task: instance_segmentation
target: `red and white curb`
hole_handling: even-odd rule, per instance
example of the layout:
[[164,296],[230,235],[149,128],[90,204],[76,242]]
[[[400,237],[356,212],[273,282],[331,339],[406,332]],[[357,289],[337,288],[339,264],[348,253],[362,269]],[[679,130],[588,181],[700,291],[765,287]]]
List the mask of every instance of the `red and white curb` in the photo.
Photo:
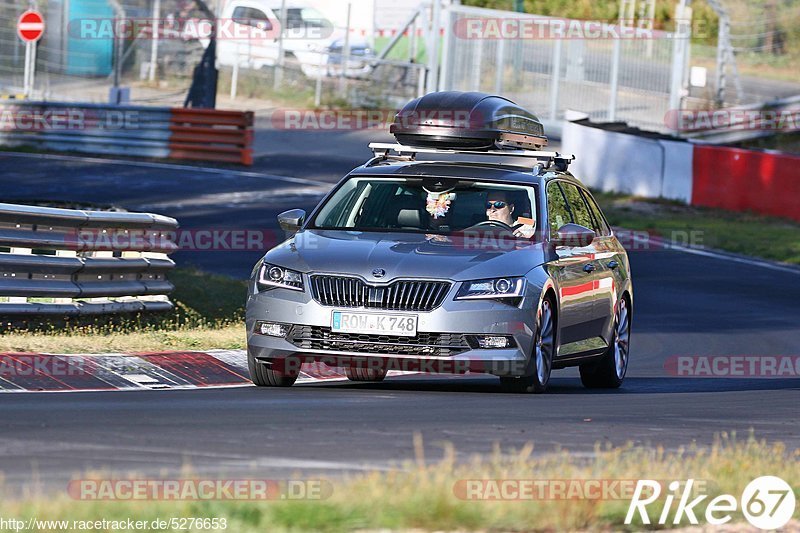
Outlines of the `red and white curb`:
[[[57,392],[205,388],[247,386],[252,384],[248,370],[246,350],[210,350],[201,352],[189,351],[125,354],[117,353],[72,355],[66,354],[0,353],[0,392]],[[326,381],[347,380],[341,368],[327,367],[324,363],[303,364],[297,383],[312,383]]]

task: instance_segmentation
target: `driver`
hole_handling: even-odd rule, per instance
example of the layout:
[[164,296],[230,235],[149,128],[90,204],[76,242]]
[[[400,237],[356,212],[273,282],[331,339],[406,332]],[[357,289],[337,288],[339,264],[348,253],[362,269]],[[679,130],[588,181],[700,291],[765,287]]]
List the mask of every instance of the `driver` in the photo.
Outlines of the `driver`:
[[527,222],[534,222],[529,219],[524,220],[519,218],[515,221],[513,217],[515,206],[510,200],[507,194],[502,191],[492,191],[487,195],[486,208],[487,221],[494,221],[502,223],[512,228],[515,237],[531,238],[534,234],[534,228],[532,223]]

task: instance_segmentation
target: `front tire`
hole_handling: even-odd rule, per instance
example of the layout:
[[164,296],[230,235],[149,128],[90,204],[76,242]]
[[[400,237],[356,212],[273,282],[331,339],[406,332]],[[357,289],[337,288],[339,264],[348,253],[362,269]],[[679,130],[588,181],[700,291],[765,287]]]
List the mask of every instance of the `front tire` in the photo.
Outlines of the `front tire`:
[[253,357],[248,354],[248,363],[251,379],[256,386],[265,387],[289,387],[293,385],[297,379],[300,371],[291,369],[292,365],[290,361],[283,361],[283,368],[272,368],[267,364],[258,361]]
[[623,381],[627,370],[629,355],[630,333],[631,329],[630,310],[626,299],[622,297],[618,302],[615,311],[614,329],[612,339],[607,350],[598,361],[581,365],[579,369],[582,383],[586,388],[619,388]]
[[552,370],[552,366],[556,343],[555,344],[556,333],[554,307],[550,299],[546,298],[540,304],[537,314],[537,320],[533,351],[529,368],[529,375],[518,377],[501,377],[501,386],[506,392],[517,393],[542,393],[546,391]]

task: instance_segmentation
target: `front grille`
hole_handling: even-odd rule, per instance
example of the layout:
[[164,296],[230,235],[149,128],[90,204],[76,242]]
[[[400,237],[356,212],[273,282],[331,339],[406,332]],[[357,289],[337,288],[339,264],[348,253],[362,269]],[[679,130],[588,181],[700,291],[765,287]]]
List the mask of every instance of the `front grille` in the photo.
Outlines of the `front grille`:
[[364,353],[448,357],[469,350],[469,346],[464,335],[447,333],[428,333],[420,332],[414,337],[341,333],[333,333],[329,327],[309,326],[299,326],[295,325],[288,336],[289,341],[299,348],[304,349],[339,351]]
[[313,298],[322,305],[342,307],[362,307],[388,310],[411,311],[430,311],[441,305],[451,285],[445,281],[420,281],[406,280],[396,281],[388,285],[370,285],[358,278],[321,275],[311,276],[311,288]]

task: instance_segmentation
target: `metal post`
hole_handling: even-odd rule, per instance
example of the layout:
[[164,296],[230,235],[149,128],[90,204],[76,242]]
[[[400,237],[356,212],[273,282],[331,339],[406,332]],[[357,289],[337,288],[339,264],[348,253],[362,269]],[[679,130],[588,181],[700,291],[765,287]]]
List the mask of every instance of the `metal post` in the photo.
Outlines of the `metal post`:
[[[655,8],[655,0],[646,0],[646,6],[642,5],[641,11],[644,15],[643,18],[640,14],[639,27],[647,30],[650,34],[649,38],[646,41],[647,57],[651,58],[653,54],[654,39],[652,37],[652,32],[654,28]],[[642,18],[645,19],[643,24]]]
[[557,39],[554,43],[550,92],[550,111],[549,115],[551,120],[556,120],[558,113],[559,91],[560,82],[561,60],[563,43],[563,39]]
[[339,82],[339,92],[344,93],[346,89],[346,72],[350,57],[350,40],[351,18],[351,11],[352,3],[347,3],[346,20],[346,27],[342,52],[340,61],[341,63],[341,68]]
[[673,37],[672,58],[670,89],[669,110],[676,110],[680,108],[681,102],[682,92],[684,88],[684,78],[686,59],[686,55],[688,51],[691,28],[691,22],[687,18],[687,14],[691,12],[690,8],[686,7],[683,1],[677,6],[675,15],[676,25]]
[[417,39],[416,32],[417,26],[415,18],[414,21],[411,25],[409,29],[409,41],[408,50],[409,62],[416,62],[418,53],[417,52]]
[[29,96],[33,95],[35,86],[36,54],[37,56],[37,42],[31,43],[31,45],[30,73],[29,74]]
[[324,65],[325,54],[323,52],[319,52],[318,67],[316,83],[315,90],[315,108],[319,108],[321,104],[322,81]]
[[441,0],[433,0],[430,30],[430,44],[428,50],[428,83],[426,89],[427,92],[432,92],[437,90],[438,86],[439,55],[439,45],[441,22]]
[[[444,33],[444,40],[441,58],[440,75],[438,78],[437,90],[448,90],[452,73],[451,68],[451,60],[453,32],[452,29],[455,22],[455,13],[449,8],[444,11],[445,20]],[[425,72],[423,69],[420,73],[421,78],[425,76]]]
[[233,66],[232,72],[231,83],[230,95],[231,101],[235,99],[237,95],[238,78],[239,70],[239,60],[238,51],[237,49],[236,60]]
[[716,95],[717,105],[721,107],[724,103],[725,99],[726,77],[725,72],[727,55],[725,47],[725,43],[728,38],[728,17],[725,15],[719,17],[719,28],[717,54],[716,69]]
[[285,26],[287,21],[286,0],[282,0],[281,2],[279,26],[278,47],[278,55],[276,62],[273,82],[273,90],[277,90],[282,82],[284,63],[284,42]]
[[622,39],[618,37],[614,41],[610,82],[610,93],[608,117],[608,121],[612,122],[616,120],[619,76]]
[[[481,82],[483,73],[482,70],[482,64],[484,43],[484,39],[477,39],[472,41],[472,46],[476,48],[472,63],[472,70],[469,82],[470,83],[469,90],[476,91],[481,91]],[[429,75],[432,73],[429,70]]]
[[153,17],[152,24],[152,35],[150,59],[149,72],[148,78],[150,82],[154,82],[156,77],[159,37],[160,0],[154,0],[152,16]]
[[118,24],[114,32],[117,32],[117,35],[114,40],[114,56],[113,87],[118,88],[121,75],[121,71],[122,43],[120,37],[118,36],[121,32]]
[[505,50],[505,39],[499,39],[497,42],[497,54],[495,64],[495,86],[494,90],[496,94],[501,94],[503,91],[503,85],[505,70],[505,64],[504,60]]
[[25,46],[25,60],[24,64],[23,87],[23,92],[26,98],[30,96],[31,91],[30,76],[31,65],[30,64],[32,42],[28,41]]
[[117,104],[120,102],[119,85],[121,78],[122,62],[123,64],[124,33],[126,14],[125,10],[118,0],[108,0],[115,13],[114,36],[113,35],[114,53],[113,88],[110,92],[114,99],[112,103]]
[[737,98],[741,100],[743,92],[737,66],[734,52],[730,37],[730,17],[727,11],[723,5],[719,0],[707,0],[708,3],[719,17],[719,29],[717,55],[716,88],[717,92],[716,97],[718,107],[724,105],[725,100],[726,82],[726,67],[730,63],[733,73],[733,78],[737,94]]

